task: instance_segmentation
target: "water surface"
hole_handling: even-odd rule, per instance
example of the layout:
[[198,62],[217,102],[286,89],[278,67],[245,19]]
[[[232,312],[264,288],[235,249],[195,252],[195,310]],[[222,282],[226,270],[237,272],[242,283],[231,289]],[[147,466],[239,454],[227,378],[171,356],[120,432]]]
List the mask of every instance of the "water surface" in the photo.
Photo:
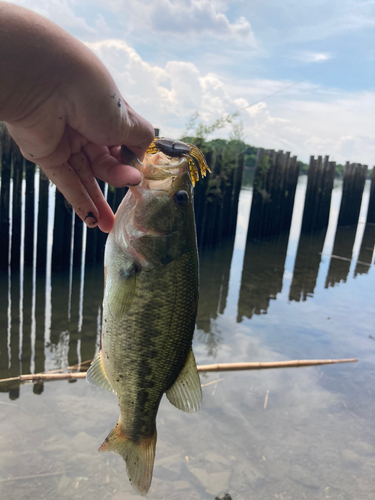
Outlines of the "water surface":
[[[179,411],[163,398],[158,416],[158,438],[153,482],[148,497],[152,500],[168,499],[207,500],[229,493],[233,500],[369,499],[375,497],[375,365],[374,298],[375,276],[373,262],[374,236],[364,224],[368,198],[368,185],[365,192],[358,229],[335,232],[341,193],[339,184],[333,191],[331,216],[327,234],[299,238],[306,178],[302,177],[298,184],[290,238],[245,245],[252,190],[242,190],[236,239],[220,248],[202,251],[200,303],[193,349],[198,363],[358,357],[359,363],[320,367],[211,374],[201,375],[204,400],[200,411],[189,416]],[[0,498],[5,500],[42,499],[98,499],[125,500],[138,498],[129,484],[124,463],[117,454],[97,454],[97,449],[118,418],[117,397],[81,380],[74,383],[58,382],[6,386],[0,394]],[[102,291],[102,270],[98,268],[84,269],[85,281],[81,283],[82,270],[52,272],[47,280],[44,273],[35,274],[33,283],[31,270],[25,269],[21,274],[1,275],[0,331],[0,365],[2,377],[65,367],[91,359],[99,347],[100,306]]]

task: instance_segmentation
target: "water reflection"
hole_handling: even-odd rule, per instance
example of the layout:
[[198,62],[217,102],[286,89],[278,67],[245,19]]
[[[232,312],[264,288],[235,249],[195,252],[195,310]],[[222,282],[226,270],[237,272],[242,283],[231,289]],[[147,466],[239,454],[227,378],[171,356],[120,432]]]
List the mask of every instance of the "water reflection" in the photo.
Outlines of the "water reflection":
[[346,283],[350,268],[353,252],[353,248],[357,230],[357,226],[351,226],[347,227],[337,227],[334,244],[329,269],[325,284],[325,288],[332,287],[341,282]]
[[[200,301],[194,349],[198,365],[212,362],[257,361],[330,357],[360,357],[359,364],[301,369],[207,375],[203,379],[204,404],[198,414],[184,415],[163,398],[158,418],[158,441],[153,484],[148,497],[152,500],[174,499],[213,500],[229,492],[233,499],[280,499],[323,498],[367,500],[374,497],[375,437],[373,419],[375,408],[375,346],[373,330],[373,294],[375,275],[372,263],[374,244],[374,231],[360,222],[355,241],[349,230],[348,254],[335,238],[336,212],[326,233],[299,237],[299,228],[293,228],[289,239],[243,244],[229,242],[227,246],[201,252],[201,276]],[[123,461],[117,455],[95,453],[119,412],[115,396],[82,381],[71,385],[65,382],[27,385],[0,385],[0,406],[1,435],[0,460],[0,499],[25,500],[31,498],[51,498],[128,500],[137,498],[127,483]],[[0,273],[0,321],[3,327],[0,337],[0,376],[54,369],[92,358],[99,347],[100,316],[103,282],[103,266],[86,265],[69,270],[42,272],[26,268],[18,274]],[[352,261],[352,267],[344,271],[345,285],[325,288],[325,283],[335,261],[349,262],[327,257],[335,254]]]
[[288,244],[288,234],[282,234],[277,239],[265,240],[262,241],[252,240],[247,243],[245,253],[242,272],[241,285],[238,306],[238,313],[237,318],[240,323],[244,317],[250,318],[255,314],[266,314],[269,306],[270,300],[275,300],[277,296],[282,290],[285,260]]
[[[358,253],[354,278],[370,271],[375,241],[375,225],[367,224],[364,229],[362,239],[354,249],[357,227],[337,227],[329,267],[321,265],[323,248],[326,243],[326,231],[299,235],[298,247],[293,244],[297,230],[293,227],[290,240],[287,233],[277,238],[261,241],[254,240],[248,241],[242,253],[237,248],[234,254],[234,238],[214,249],[210,248],[200,251],[201,278],[196,340],[204,347],[207,357],[216,357],[223,343],[223,332],[218,326],[218,318],[225,315],[229,299],[238,322],[268,313],[271,303],[283,294],[283,286],[287,285],[286,295],[290,302],[304,302],[309,297],[313,297],[319,282],[319,273],[325,274],[325,289],[348,280],[353,252]],[[48,268],[44,270],[26,266],[12,272],[0,274],[0,321],[4,327],[0,336],[0,378],[14,377],[22,373],[35,373],[77,365],[78,371],[82,362],[93,358],[100,346],[100,320],[103,283],[103,268],[101,264],[83,264],[74,267],[74,263],[85,262],[86,234],[79,220],[68,229],[73,229],[73,240],[80,239],[75,252],[71,249],[71,266],[67,269]],[[11,399],[18,399],[20,390],[18,382],[0,385],[0,391],[8,392]],[[296,250],[293,269],[285,271],[288,248]],[[240,277],[230,291],[231,273],[235,269]],[[43,391],[43,383],[34,384],[34,392],[40,395]],[[49,247],[46,259],[53,264],[52,251]],[[244,236],[244,229],[242,221],[238,231]],[[244,192],[244,198],[249,202],[248,192]],[[285,272],[291,274],[287,284]],[[243,214],[239,213],[239,220],[243,221]],[[243,259],[242,271],[239,259]]]
[[309,234],[302,233],[300,236],[294,268],[292,281],[289,294],[289,300],[299,302],[300,300],[305,301],[307,297],[312,297],[313,295],[317,280],[321,259],[321,255],[323,248],[326,235],[326,231],[320,231]]
[[366,224],[362,240],[354,275],[364,274],[368,273],[371,266],[372,261],[372,257],[375,244],[375,224]]
[[199,330],[198,339],[207,346],[207,354],[214,357],[222,340],[220,333],[213,328],[213,320],[217,318],[219,314],[223,314],[226,307],[229,285],[230,271],[233,253],[234,243],[234,238],[215,249],[208,249],[200,251],[200,280],[199,305],[197,319],[196,323]]

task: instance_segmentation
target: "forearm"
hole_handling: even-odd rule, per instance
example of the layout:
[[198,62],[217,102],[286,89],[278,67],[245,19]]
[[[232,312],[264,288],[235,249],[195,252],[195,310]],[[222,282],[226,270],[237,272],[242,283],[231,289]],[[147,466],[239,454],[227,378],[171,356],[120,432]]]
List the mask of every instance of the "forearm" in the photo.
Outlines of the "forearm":
[[[74,82],[75,91],[80,88],[78,83],[81,78],[86,84],[82,89],[83,93],[91,90],[87,88],[87,78],[91,78],[91,87],[95,93],[100,85],[105,88],[112,79],[109,74],[94,54],[84,45],[54,23],[31,11],[18,6],[0,1],[0,119],[12,123],[24,120],[38,109],[53,95],[55,100],[64,99],[65,107],[65,113],[72,115],[75,109],[66,109],[69,101],[70,83]],[[113,83],[111,90],[116,91],[117,87]],[[68,118],[75,120],[74,116]]]
[[[120,155],[120,145],[125,144],[141,159],[153,136],[153,127],[126,103],[108,71],[96,56],[82,43],[50,21],[29,10],[0,1],[0,120],[5,121],[11,134],[20,147],[22,154],[39,165],[71,203],[81,218],[91,226],[97,222],[103,230],[108,231],[113,223],[113,215],[96,182],[95,177],[118,186],[139,183],[139,171],[122,163]],[[87,214],[91,214],[89,223]]]
[[[11,122],[23,120],[42,104],[47,97],[46,92],[52,94],[58,85],[61,76],[59,70],[59,61],[62,57],[64,32],[58,27],[33,12],[11,4],[0,2],[0,119]],[[45,88],[45,92],[40,90]]]

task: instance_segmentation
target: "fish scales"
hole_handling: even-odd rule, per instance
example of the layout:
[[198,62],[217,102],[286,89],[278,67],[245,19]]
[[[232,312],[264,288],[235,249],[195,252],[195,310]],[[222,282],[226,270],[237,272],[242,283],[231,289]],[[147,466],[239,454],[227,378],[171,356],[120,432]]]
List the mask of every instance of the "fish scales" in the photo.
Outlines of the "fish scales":
[[[125,461],[130,482],[140,494],[145,495],[151,484],[156,442],[156,415],[164,392],[172,404],[183,411],[190,412],[198,409],[201,401],[201,386],[192,349],[192,342],[198,303],[198,260],[193,203],[193,183],[198,174],[192,159],[203,158],[200,152],[194,151],[193,146],[183,145],[183,157],[170,157],[159,151],[155,140],[143,163],[123,147],[123,162],[135,166],[143,174],[140,185],[130,188],[116,213],[114,226],[107,239],[105,254],[105,287],[103,303],[102,342],[101,350],[87,373],[87,380],[117,394],[120,412],[117,424],[106,438],[99,451],[112,451],[120,454]],[[209,168],[198,163],[203,175]]]
[[[138,274],[139,283],[132,307],[112,332],[106,325],[102,348],[105,358],[104,364],[109,361],[106,373],[119,397],[119,404],[125,428],[134,441],[138,441],[141,436],[146,435],[150,436],[154,433],[156,416],[162,395],[175,381],[185,364],[192,342],[191,332],[194,328],[196,310],[197,262],[194,253],[190,252],[178,261],[172,262],[161,269]],[[124,379],[128,384],[123,386]],[[187,314],[190,321],[186,322]],[[105,308],[102,316],[106,315]]]

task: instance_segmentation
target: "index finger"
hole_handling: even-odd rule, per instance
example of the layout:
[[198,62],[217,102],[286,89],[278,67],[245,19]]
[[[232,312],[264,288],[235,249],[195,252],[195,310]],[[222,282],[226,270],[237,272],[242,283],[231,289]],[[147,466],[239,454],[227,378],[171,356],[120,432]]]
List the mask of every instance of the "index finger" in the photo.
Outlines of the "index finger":
[[100,146],[96,144],[90,143],[82,148],[90,162],[92,171],[94,176],[115,187],[134,186],[140,183],[141,177],[140,172],[133,167],[128,165],[124,165],[121,161],[111,154],[111,150],[105,146]]

